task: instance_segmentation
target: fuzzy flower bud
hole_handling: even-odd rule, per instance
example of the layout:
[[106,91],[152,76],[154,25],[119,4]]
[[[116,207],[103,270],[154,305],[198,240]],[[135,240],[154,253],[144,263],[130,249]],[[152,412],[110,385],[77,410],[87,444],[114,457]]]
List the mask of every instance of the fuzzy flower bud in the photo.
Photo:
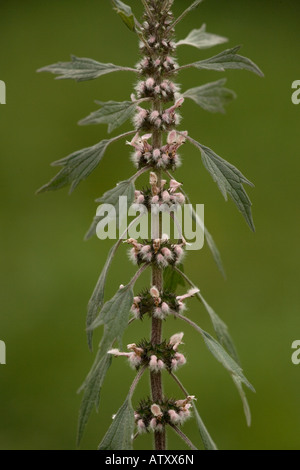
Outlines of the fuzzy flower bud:
[[182,341],[184,334],[183,332],[175,334],[170,338],[169,343],[169,345],[173,346],[173,349],[176,350],[180,344],[183,344]]
[[159,290],[154,286],[150,289],[150,295],[154,298],[159,298],[160,296]]
[[175,411],[176,410],[170,409],[168,412],[170,420],[172,424],[178,424],[176,423],[180,422],[180,418],[179,414]]
[[170,181],[170,192],[173,193],[179,189],[182,185],[182,183],[177,182],[177,181],[173,179],[171,180]]
[[137,425],[137,429],[139,434],[142,434],[146,432],[146,427],[144,422],[141,418],[139,421],[138,419]]
[[151,407],[151,411],[154,416],[158,418],[160,418],[164,415],[163,414],[159,406],[160,405],[154,404]]

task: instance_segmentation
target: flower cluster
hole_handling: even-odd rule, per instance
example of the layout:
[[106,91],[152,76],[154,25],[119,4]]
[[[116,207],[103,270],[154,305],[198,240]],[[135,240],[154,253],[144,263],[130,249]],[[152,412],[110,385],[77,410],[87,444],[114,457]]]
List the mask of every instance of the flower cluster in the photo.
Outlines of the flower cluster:
[[135,197],[134,204],[140,205],[144,205],[148,211],[156,208],[152,206],[159,206],[161,210],[166,209],[164,210],[176,209],[178,205],[183,205],[185,202],[185,196],[180,192],[176,191],[181,187],[181,183],[178,183],[175,179],[170,180],[169,187],[168,189],[164,189],[167,181],[162,179],[158,187],[158,182],[157,177],[155,173],[151,173],[150,178],[151,189],[147,188],[141,191],[137,190],[135,192]]
[[179,98],[173,106],[165,110],[161,113],[155,110],[153,111],[142,108],[137,106],[136,110],[136,114],[133,119],[133,122],[137,130],[141,131],[152,131],[156,129],[163,131],[167,131],[172,129],[180,123],[181,117],[176,111],[177,109],[181,107],[184,101],[184,98]]
[[156,82],[153,77],[150,77],[145,80],[139,81],[136,86],[137,99],[147,98],[151,98],[156,100],[160,100],[166,103],[166,102],[175,101],[180,90],[179,86],[167,79],[166,79],[161,82]]
[[176,62],[168,53],[175,51],[176,47],[175,43],[168,41],[164,40],[159,43],[156,41],[153,43],[155,36],[151,35],[148,42],[151,47],[158,48],[164,51],[165,55],[161,56],[158,58],[154,59],[148,56],[144,57],[136,66],[138,72],[142,75],[146,75],[150,76],[159,74],[160,75],[176,72],[176,68],[178,67]]
[[138,132],[134,137],[131,142],[127,142],[130,146],[134,147],[135,151],[132,157],[133,162],[138,169],[148,166],[159,169],[170,169],[174,170],[180,166],[181,162],[180,158],[177,152],[180,146],[184,144],[186,140],[187,132],[178,133],[174,130],[168,134],[166,146],[165,145],[160,148],[153,148],[149,141],[153,134],[148,134],[140,136]]
[[129,239],[124,242],[132,245],[129,255],[134,264],[140,265],[144,263],[151,263],[157,266],[161,269],[168,267],[169,265],[173,266],[181,263],[183,259],[185,242],[178,244],[171,244],[166,236],[166,238],[150,240],[143,244],[132,238]]
[[183,333],[178,333],[171,337],[168,342],[164,341],[160,344],[155,345],[145,340],[137,344],[134,343],[126,345],[129,352],[122,352],[117,349],[112,349],[107,352],[116,357],[122,356],[127,357],[131,366],[137,370],[142,366],[148,366],[151,372],[159,372],[165,369],[170,372],[175,371],[181,366],[185,364],[186,360],[185,356],[177,351],[178,347],[182,344]]
[[140,434],[151,431],[162,432],[167,424],[174,425],[182,425],[191,415],[190,407],[192,407],[192,403],[195,399],[195,396],[188,396],[183,400],[165,400],[158,404],[156,403],[152,403],[150,399],[141,401],[137,410],[135,411],[134,416],[137,430]]
[[177,297],[176,294],[168,292],[159,292],[157,288],[154,285],[150,290],[146,290],[134,298],[134,302],[132,306],[131,311],[136,319],[142,319],[145,314],[149,314],[152,317],[165,320],[167,316],[176,313],[180,313],[184,311],[186,307],[184,301],[188,298],[192,297],[198,293],[199,289],[195,288],[190,290],[185,294]]

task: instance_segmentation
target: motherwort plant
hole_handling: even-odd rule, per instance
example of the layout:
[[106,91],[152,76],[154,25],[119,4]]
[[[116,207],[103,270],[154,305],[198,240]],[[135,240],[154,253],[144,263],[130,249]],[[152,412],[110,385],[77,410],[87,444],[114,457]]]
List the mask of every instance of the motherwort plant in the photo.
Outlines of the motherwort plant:
[[[224,105],[236,96],[224,87],[225,79],[202,85],[182,92],[176,82],[179,73],[190,68],[222,72],[228,69],[245,69],[261,76],[263,72],[250,60],[238,54],[240,47],[231,48],[211,57],[189,64],[179,65],[176,60],[177,47],[189,45],[202,50],[224,43],[227,39],[207,32],[205,25],[192,31],[184,40],[176,40],[175,27],[190,12],[196,9],[203,0],[196,0],[176,19],[171,12],[174,0],[141,0],[145,10],[141,22],[134,16],[131,7],[119,0],[112,0],[113,7],[126,25],[138,37],[141,57],[135,68],[105,64],[91,59],[72,56],[71,62],[60,62],[39,70],[57,74],[59,79],[91,80],[112,72],[130,72],[135,74],[135,90],[128,101],[120,102],[110,101],[98,103],[102,106],[79,124],[108,124],[109,133],[131,118],[135,129],[76,152],[53,164],[61,168],[58,174],[38,191],[43,192],[70,186],[71,192],[97,168],[108,146],[123,138],[132,149],[132,161],[137,170],[135,174],[104,194],[98,201],[112,205],[116,211],[116,219],[121,218],[118,203],[120,196],[127,196],[128,207],[134,203],[144,209],[139,212],[151,211],[153,220],[151,237],[147,240],[127,238],[131,259],[137,266],[137,272],[127,285],[121,285],[111,300],[104,301],[106,279],[113,257],[124,241],[123,233],[111,249],[104,267],[88,305],[87,324],[88,344],[91,349],[93,331],[100,326],[104,326],[102,338],[95,361],[81,388],[84,393],[79,417],[78,444],[94,405],[98,409],[100,390],[113,358],[127,359],[137,373],[124,402],[99,446],[99,450],[121,450],[132,449],[134,440],[142,433],[153,433],[155,450],[166,450],[166,428],[172,428],[192,449],[196,448],[182,430],[182,425],[191,415],[195,417],[205,449],[217,449],[199,415],[195,403],[196,398],[188,393],[174,373],[187,362],[182,350],[183,332],[174,333],[170,338],[163,338],[162,324],[170,317],[176,317],[196,329],[213,355],[229,372],[241,396],[248,424],[250,424],[250,412],[242,385],[254,390],[244,375],[226,326],[204,299],[201,292],[183,271],[182,263],[187,244],[183,236],[175,242],[163,233],[160,208],[181,205],[190,200],[172,174],[180,164],[179,149],[187,142],[199,149],[204,166],[217,184],[225,199],[229,194],[253,231],[254,226],[251,214],[251,203],[242,184],[251,184],[240,171],[210,149],[190,136],[187,130],[181,130],[179,110],[187,99],[191,99],[208,112],[224,112]],[[217,340],[184,315],[186,301],[191,297],[196,297],[207,312],[212,322]],[[142,320],[147,315],[151,320],[151,333],[148,338],[127,345],[127,351],[120,350],[124,331],[131,322]],[[133,408],[132,397],[140,378],[147,370],[150,375],[151,394]],[[163,390],[163,374],[169,374],[178,388],[177,398],[167,397]],[[135,282],[146,271],[151,271],[150,287],[141,292],[134,292]],[[220,255],[209,232],[205,228],[205,239],[221,271]],[[148,188],[135,189],[136,180],[148,171],[150,183]],[[95,234],[100,217],[96,216],[86,238]],[[189,286],[187,293],[178,296],[177,289],[180,284]],[[194,221],[203,227],[203,221],[193,212]],[[175,222],[174,211],[168,213]],[[129,226],[134,226],[141,214]]]

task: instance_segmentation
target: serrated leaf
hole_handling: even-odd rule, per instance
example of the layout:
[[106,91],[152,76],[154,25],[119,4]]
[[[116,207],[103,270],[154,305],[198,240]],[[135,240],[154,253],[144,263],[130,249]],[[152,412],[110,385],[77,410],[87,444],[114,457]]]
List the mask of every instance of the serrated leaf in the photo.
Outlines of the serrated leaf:
[[[119,218],[119,197],[123,196],[127,197],[127,210],[131,206],[134,200],[135,188],[134,184],[131,178],[127,180],[120,182],[116,187],[111,190],[107,191],[102,197],[96,200],[96,202],[105,204],[109,204],[115,207],[117,221]],[[85,237],[85,241],[89,239],[95,235],[97,226],[102,217],[96,215],[93,220],[92,224],[87,233]]]
[[96,358],[95,362],[90,373],[87,378],[83,386],[84,392],[80,408],[79,415],[78,427],[77,440],[77,446],[79,446],[87,423],[94,406],[98,412],[99,404],[100,394],[103,383],[107,372],[111,364],[112,360],[112,356],[107,354],[103,355],[98,354]]
[[[177,288],[179,285],[184,287],[185,283],[182,277],[173,267],[169,266],[164,270],[163,283],[164,281],[164,290],[166,291],[175,292]],[[177,267],[179,268],[181,272],[184,272],[184,268],[182,264]]]
[[202,336],[207,347],[212,354],[224,367],[224,368],[228,370],[232,377],[236,377],[243,383],[251,390],[255,392],[254,388],[247,379],[243,373],[242,369],[217,341],[208,333],[206,331],[202,330],[198,327],[201,332]]
[[92,80],[109,73],[120,71],[132,71],[134,70],[126,67],[119,66],[109,63],[107,64],[101,63],[89,58],[81,58],[71,55],[71,62],[59,62],[42,68],[37,71],[40,72],[49,72],[58,75],[57,79],[71,79],[79,82],[83,81]]
[[196,419],[197,424],[200,434],[205,450],[211,450],[215,451],[218,450],[216,445],[212,439],[205,425],[202,420],[196,407],[193,403],[193,408]]
[[247,424],[250,428],[251,424],[251,413],[250,409],[245,392],[244,393],[243,387],[241,381],[237,377],[233,376],[233,380],[237,388],[242,401]]
[[220,253],[216,244],[212,236],[205,226],[205,238],[213,257],[216,264],[222,274],[224,278],[226,278],[226,274],[223,265]]
[[116,249],[120,242],[117,242],[110,250],[106,261],[102,271],[92,295],[89,301],[88,306],[86,325],[87,329],[88,344],[90,349],[92,349],[92,342],[93,332],[89,329],[92,324],[96,318],[103,305],[104,299],[104,293],[105,287],[108,271],[112,262]]
[[227,69],[242,69],[250,71],[260,76],[264,76],[264,75],[257,65],[249,59],[245,57],[239,55],[236,53],[240,50],[241,46],[237,46],[226,50],[217,55],[207,59],[190,64],[190,66],[198,69],[202,69],[220,71],[224,71]]
[[75,152],[63,159],[55,162],[51,165],[56,166],[62,166],[63,168],[51,181],[39,189],[37,193],[60,189],[67,185],[71,185],[70,192],[74,190],[80,182],[88,177],[98,165],[102,158],[108,146],[113,141],[111,140],[104,140],[97,144],[91,147],[85,148]]
[[132,436],[134,429],[134,412],[132,407],[130,395],[129,394],[125,401],[115,416],[111,425],[100,444],[97,450],[132,450]]
[[236,98],[236,94],[232,91],[222,86],[228,81],[226,79],[222,79],[215,82],[208,83],[204,85],[187,90],[183,95],[186,98],[192,99],[196,103],[205,110],[214,113],[225,113],[225,109],[224,106]]
[[189,324],[197,331],[201,334],[207,347],[211,353],[223,366],[230,374],[232,377],[236,377],[240,382],[244,384],[251,390],[255,393],[255,390],[251,384],[244,375],[241,367],[227,352],[218,341],[192,321],[184,316],[178,314],[174,316],[176,316],[187,322]]
[[96,202],[106,204],[110,204],[114,206],[118,206],[117,205],[121,196],[126,196],[128,200],[128,207],[132,204],[134,197],[135,191],[135,187],[133,182],[131,178],[129,179],[118,183],[116,187],[106,192],[103,196],[96,200]]
[[228,352],[233,359],[235,360],[238,365],[240,365],[240,363],[237,352],[232,339],[228,331],[228,327],[221,319],[212,308],[206,301],[200,291],[196,295],[205,308],[208,313],[219,341]]
[[120,126],[133,116],[135,110],[138,103],[130,101],[118,102],[112,101],[106,102],[96,101],[96,103],[102,106],[100,109],[92,113],[87,117],[80,121],[79,120],[79,125],[100,124],[108,124],[108,132],[110,133],[118,127]]
[[186,192],[181,188],[181,192],[185,195],[186,203],[190,205],[189,206],[192,218],[203,231],[204,229],[204,235],[207,243],[215,261],[220,271],[224,277],[225,278],[227,277],[226,276],[221,257],[220,253],[216,245],[212,236],[205,226],[203,221],[199,218],[198,214],[195,211]]
[[129,285],[119,289],[112,299],[111,299],[104,304],[99,314],[90,326],[88,330],[93,330],[102,325],[104,325],[104,330],[101,342],[100,349],[103,353],[107,351],[111,344],[115,339],[121,344],[123,334],[126,328],[128,322],[130,310],[133,303],[133,288]]
[[243,184],[247,184],[253,187],[253,185],[238,169],[228,162],[220,157],[209,148],[197,142],[193,139],[189,138],[190,141],[200,150],[204,166],[210,173],[213,179],[217,184],[226,201],[227,199],[227,193],[229,194],[239,210],[242,214],[252,231],[255,231],[251,210],[251,202],[247,194],[244,189]]
[[206,24],[203,24],[201,28],[192,30],[186,38],[177,42],[176,46],[185,45],[189,45],[195,47],[199,49],[206,49],[227,42],[228,40],[227,38],[206,32]]
[[112,0],[113,6],[114,4],[114,9],[128,28],[132,31],[135,31],[135,18],[132,11],[131,7],[119,0]]

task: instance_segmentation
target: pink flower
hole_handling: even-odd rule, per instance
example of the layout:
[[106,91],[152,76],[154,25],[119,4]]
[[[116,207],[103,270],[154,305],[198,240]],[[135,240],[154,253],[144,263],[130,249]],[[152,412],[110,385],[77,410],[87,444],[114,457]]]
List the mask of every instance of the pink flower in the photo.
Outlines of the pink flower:
[[179,345],[182,344],[182,340],[184,335],[184,333],[182,332],[175,334],[169,339],[169,345],[173,346],[173,349],[176,351]]
[[166,247],[163,247],[161,251],[163,255],[166,259],[166,260],[171,261],[173,260],[173,255],[170,249]]
[[172,424],[176,424],[180,421],[180,417],[176,411],[172,409],[171,408],[168,412],[170,420]]
[[161,410],[159,405],[155,404],[152,404],[151,409],[151,411],[154,416],[159,418],[163,416],[163,414]]
[[157,264],[163,267],[167,267],[168,266],[168,262],[162,254],[159,254],[156,256],[156,260]]
[[155,84],[155,82],[153,78],[148,78],[145,83],[147,89],[148,88],[149,90],[153,88]]
[[176,353],[175,356],[175,358],[177,361],[178,366],[181,366],[186,364],[186,359],[184,355],[180,353]]
[[170,313],[170,309],[168,304],[165,302],[163,302],[161,306],[161,309],[164,314],[168,314]]
[[149,366],[150,370],[155,371],[156,371],[157,367],[157,357],[154,355],[153,354],[150,358]]
[[146,427],[144,422],[141,418],[139,421],[138,419],[137,425],[137,429],[140,435],[141,434],[142,434],[146,432]]
[[156,430],[157,422],[156,418],[152,418],[150,422],[150,425],[149,425],[151,429],[151,430],[155,431]]
[[173,193],[179,189],[182,185],[183,184],[178,182],[174,179],[173,179],[171,180],[170,181],[170,192]]

